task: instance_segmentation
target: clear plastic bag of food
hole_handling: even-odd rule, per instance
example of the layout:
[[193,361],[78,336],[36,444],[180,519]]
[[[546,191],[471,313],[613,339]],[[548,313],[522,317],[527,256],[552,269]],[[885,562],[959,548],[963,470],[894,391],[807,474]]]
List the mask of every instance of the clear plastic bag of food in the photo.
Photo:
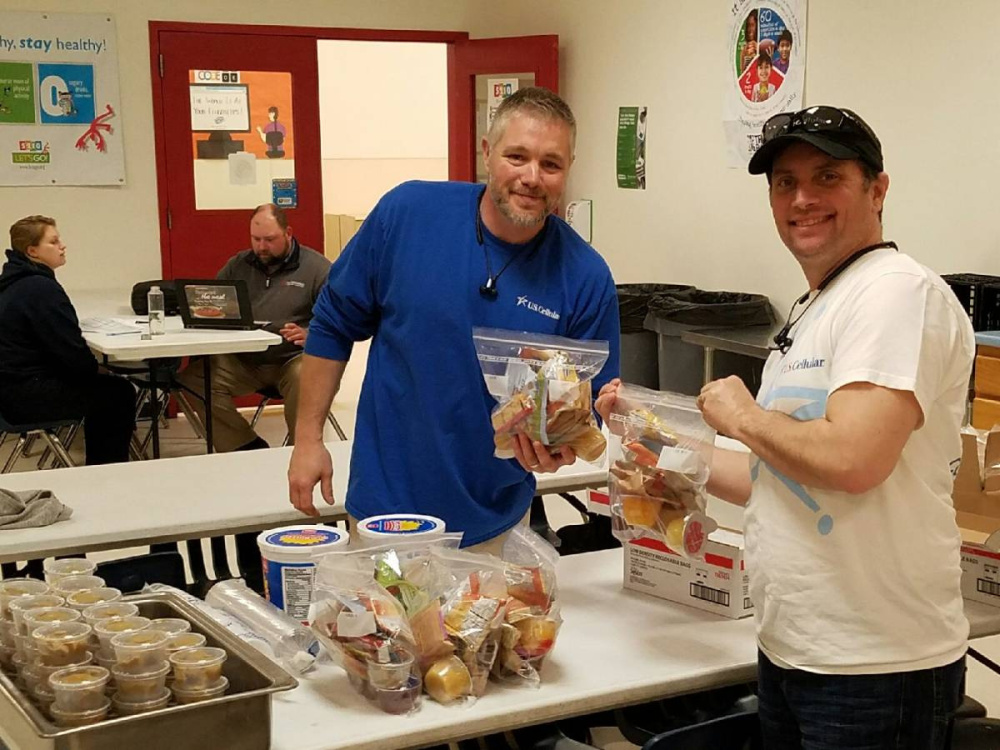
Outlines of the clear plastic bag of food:
[[444,654],[450,654],[447,635],[441,625],[429,644],[421,639],[429,636],[416,633],[410,622],[431,622],[439,618],[441,589],[448,583],[433,562],[433,548],[457,547],[461,535],[446,535],[433,541],[413,540],[353,551],[328,553],[319,558],[310,615],[310,626],[336,662],[344,668],[353,688],[388,713],[407,713],[417,708],[423,685],[421,663],[423,648],[442,648]]
[[561,337],[496,329],[473,328],[473,336],[477,354],[488,390],[498,402],[491,415],[495,435],[496,457],[507,459],[514,457],[513,441],[519,433],[550,447],[570,446],[579,457],[591,462],[598,461],[604,454],[606,443],[593,415],[591,381],[599,374],[609,355],[608,343],[604,341],[579,341]]
[[469,674],[468,684],[471,696],[478,697],[484,693],[499,650],[499,645],[509,597],[507,583],[506,564],[492,555],[478,554],[463,551],[438,550],[434,553],[442,566],[450,572],[451,583],[443,601],[442,610],[444,626],[455,652]]
[[526,526],[516,526],[511,532],[503,547],[501,555],[504,561],[508,600],[492,674],[498,680],[536,687],[540,685],[540,668],[554,647],[562,622],[557,599],[556,568],[559,553],[539,535]]
[[693,397],[624,384],[620,388],[608,425],[612,436],[609,452],[609,490],[613,534],[622,541],[640,538],[656,538],[683,557],[702,558],[707,537],[718,526],[705,514],[707,502],[704,489],[709,476],[716,431],[706,424]]

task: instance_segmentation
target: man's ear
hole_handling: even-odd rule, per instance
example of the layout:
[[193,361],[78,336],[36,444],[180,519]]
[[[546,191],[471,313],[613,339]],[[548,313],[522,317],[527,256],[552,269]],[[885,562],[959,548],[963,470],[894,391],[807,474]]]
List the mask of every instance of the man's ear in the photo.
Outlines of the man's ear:
[[882,172],[872,181],[872,195],[877,213],[883,209],[884,202],[889,186],[890,181],[887,173]]
[[489,158],[491,151],[490,144],[488,138],[484,136],[481,142],[481,150],[483,157],[483,163],[488,174],[489,172]]

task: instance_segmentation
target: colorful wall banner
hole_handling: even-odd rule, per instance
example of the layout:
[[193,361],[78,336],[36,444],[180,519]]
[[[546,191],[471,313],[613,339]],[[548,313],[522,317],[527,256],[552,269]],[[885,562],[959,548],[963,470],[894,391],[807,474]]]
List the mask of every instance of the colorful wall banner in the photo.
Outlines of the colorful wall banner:
[[501,78],[495,79],[489,78],[487,82],[487,114],[486,131],[488,132],[490,128],[497,109],[502,101],[519,89],[519,79],[515,78]]
[[723,126],[727,145],[729,167],[745,168],[750,158],[759,146],[762,124],[775,113],[804,109],[803,94],[805,74],[805,43],[807,0],[734,0],[728,18],[728,53],[731,57],[728,65],[724,104]]
[[646,190],[646,141],[647,107],[619,107],[616,160],[617,184],[619,188]]
[[120,107],[115,19],[106,14],[6,12],[0,18],[0,185],[121,185],[125,183],[124,156]]

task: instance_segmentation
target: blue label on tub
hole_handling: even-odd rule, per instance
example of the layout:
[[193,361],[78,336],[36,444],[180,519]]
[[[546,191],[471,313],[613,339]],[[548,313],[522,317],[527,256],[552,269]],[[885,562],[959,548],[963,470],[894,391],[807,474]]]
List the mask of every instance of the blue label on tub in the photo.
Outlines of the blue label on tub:
[[430,531],[438,528],[438,524],[430,520],[417,518],[394,518],[392,519],[380,519],[371,521],[365,524],[365,528],[373,532],[392,534],[411,534]]
[[307,528],[301,529],[288,529],[276,532],[265,537],[265,541],[270,544],[291,549],[304,549],[336,543],[340,541],[344,536],[335,530],[330,530]]

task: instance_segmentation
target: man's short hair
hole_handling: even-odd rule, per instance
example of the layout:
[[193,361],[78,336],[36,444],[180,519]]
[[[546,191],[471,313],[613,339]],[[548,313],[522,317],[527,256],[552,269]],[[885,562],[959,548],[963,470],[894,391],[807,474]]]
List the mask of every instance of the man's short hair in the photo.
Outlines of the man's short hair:
[[56,227],[56,222],[53,218],[41,215],[32,215],[16,221],[10,228],[11,249],[22,254],[26,254],[28,248],[40,244],[48,227]]
[[784,29],[779,35],[777,40],[777,44],[779,44],[783,41],[787,41],[791,45],[793,41],[792,35],[788,29]]
[[254,211],[252,218],[263,212],[267,212],[271,215],[282,230],[286,230],[289,224],[286,212],[279,206],[273,203],[266,203],[257,207]]
[[563,99],[549,89],[534,86],[520,89],[502,101],[495,114],[487,136],[491,148],[501,139],[511,116],[522,112],[546,119],[561,121],[568,125],[571,135],[571,144],[575,145],[576,131],[576,121],[571,109]]

